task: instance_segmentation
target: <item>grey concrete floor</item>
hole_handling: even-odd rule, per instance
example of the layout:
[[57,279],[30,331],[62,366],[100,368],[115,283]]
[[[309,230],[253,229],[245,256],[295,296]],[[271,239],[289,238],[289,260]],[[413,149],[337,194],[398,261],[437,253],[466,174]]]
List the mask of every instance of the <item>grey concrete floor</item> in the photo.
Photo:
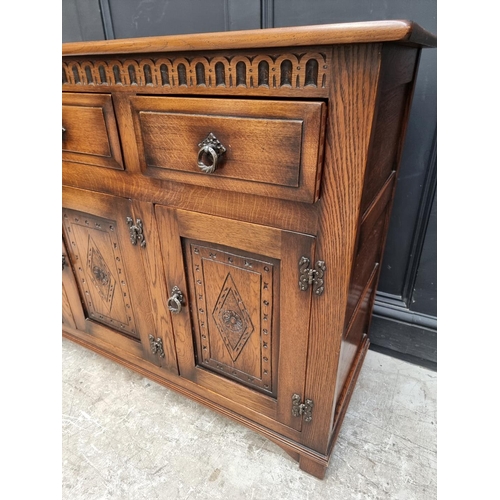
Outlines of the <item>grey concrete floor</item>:
[[68,500],[237,499],[312,499],[359,500],[363,499],[433,500],[436,496],[436,373],[372,351],[368,352],[324,480],[319,480],[301,471],[296,463],[280,448],[254,432],[131,371],[67,340],[63,340],[63,471],[62,498]]

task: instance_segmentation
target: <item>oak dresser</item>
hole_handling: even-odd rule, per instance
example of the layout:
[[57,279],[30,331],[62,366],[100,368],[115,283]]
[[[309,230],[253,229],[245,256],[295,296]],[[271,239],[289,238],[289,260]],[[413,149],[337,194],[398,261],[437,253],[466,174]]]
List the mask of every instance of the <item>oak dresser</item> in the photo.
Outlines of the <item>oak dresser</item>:
[[372,22],[63,44],[62,84],[63,234],[63,335],[266,436],[298,460],[301,469],[322,479],[369,345],[369,325],[421,48],[436,46],[435,37],[409,21]]

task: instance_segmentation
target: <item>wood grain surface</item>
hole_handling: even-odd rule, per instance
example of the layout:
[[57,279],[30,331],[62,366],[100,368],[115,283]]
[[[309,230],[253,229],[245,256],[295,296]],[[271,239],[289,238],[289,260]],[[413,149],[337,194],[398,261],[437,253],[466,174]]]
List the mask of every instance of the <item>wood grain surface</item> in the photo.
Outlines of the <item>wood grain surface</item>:
[[[63,47],[63,127],[63,253],[68,264],[63,269],[63,335],[255,429],[284,448],[306,472],[322,479],[368,347],[371,315],[421,47],[435,46],[436,38],[409,21],[385,21],[201,35],[190,35],[68,44]],[[199,169],[200,143],[212,132],[227,150],[212,174]],[[139,225],[146,245],[133,244]],[[300,398],[299,415],[292,411],[292,396]],[[312,400],[311,418],[307,418],[306,400]],[[307,272],[300,269],[305,257],[309,263]]]
[[287,28],[275,28],[263,30],[245,30],[228,33],[218,33],[168,36],[164,37],[150,37],[122,40],[113,40],[102,42],[76,42],[63,44],[63,55],[81,55],[109,53],[114,54],[131,54],[145,52],[170,52],[192,50],[243,49],[249,46],[256,47],[271,47],[304,46],[320,43],[327,45],[357,43],[395,42],[431,47],[435,47],[437,42],[435,36],[421,28],[418,24],[404,20],[388,20],[386,21],[377,21],[306,26]]
[[310,337],[308,356],[309,360],[305,394],[314,401],[317,419],[313,425],[303,425],[303,443],[320,452],[327,454],[328,444],[323,437],[329,433],[333,423],[334,393],[352,268],[360,214],[360,205],[375,109],[380,65],[380,44],[343,45],[335,49],[332,70],[333,86],[329,103],[325,149],[325,161],[320,204],[320,214],[316,255],[327,264],[325,280],[328,284],[323,295],[312,299]]
[[64,93],[62,99],[62,124],[63,128],[62,141],[63,160],[116,169],[124,170],[119,139],[111,96],[103,94],[92,94]]
[[[131,99],[139,158],[143,173],[157,178],[221,189],[308,202],[315,201],[318,172],[321,168],[319,153],[323,148],[319,141],[323,138],[324,116],[324,104],[320,102],[308,102],[214,99],[145,97],[139,96]],[[226,149],[213,173],[204,173],[198,165],[200,144],[212,132]]]

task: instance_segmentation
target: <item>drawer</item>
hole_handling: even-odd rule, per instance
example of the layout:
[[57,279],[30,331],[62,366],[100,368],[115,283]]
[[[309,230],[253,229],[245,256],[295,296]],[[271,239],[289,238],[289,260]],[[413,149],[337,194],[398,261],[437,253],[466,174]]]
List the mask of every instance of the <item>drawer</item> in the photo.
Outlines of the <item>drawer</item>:
[[62,100],[62,124],[63,128],[62,139],[62,153],[63,161],[82,163],[89,165],[124,170],[118,133],[111,96],[104,94],[89,94],[63,93]]
[[[278,101],[234,99],[154,97],[139,96],[130,98],[142,173],[152,177],[215,188],[305,202],[316,202],[321,171],[326,105],[321,102]],[[208,143],[210,134],[226,149],[220,157],[216,153],[216,142]]]

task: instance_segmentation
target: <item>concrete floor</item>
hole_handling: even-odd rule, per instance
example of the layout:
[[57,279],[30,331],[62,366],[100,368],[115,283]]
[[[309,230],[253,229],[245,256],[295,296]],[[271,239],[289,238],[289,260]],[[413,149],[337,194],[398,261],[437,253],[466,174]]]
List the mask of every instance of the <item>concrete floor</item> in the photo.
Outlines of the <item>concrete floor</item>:
[[247,499],[269,500],[311,499],[359,500],[363,499],[436,500],[436,373],[369,350],[324,480],[319,480],[299,470],[298,465],[280,448],[254,432],[135,373],[67,340],[63,340],[63,499],[80,500]]

